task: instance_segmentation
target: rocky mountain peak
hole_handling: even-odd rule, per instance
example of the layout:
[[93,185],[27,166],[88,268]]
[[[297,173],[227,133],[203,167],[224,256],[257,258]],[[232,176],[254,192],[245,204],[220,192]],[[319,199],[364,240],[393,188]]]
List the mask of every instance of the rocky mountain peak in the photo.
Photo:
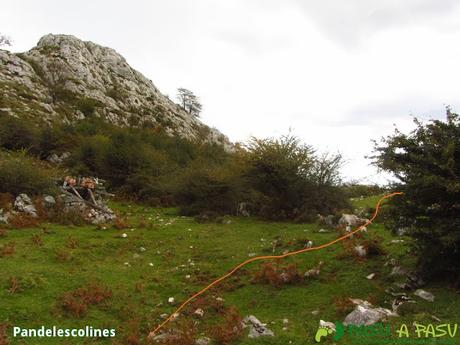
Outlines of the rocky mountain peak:
[[24,53],[14,54],[0,49],[0,86],[3,96],[0,100],[0,114],[31,118],[35,121],[72,123],[76,120],[91,116],[101,117],[118,126],[143,126],[160,127],[170,134],[192,139],[201,139],[207,141],[218,142],[230,148],[229,140],[218,131],[205,125],[198,119],[192,116],[161,93],[151,81],[130,66],[124,58],[114,50],[91,42],[83,41],[71,35],[58,35],[48,34],[40,39],[36,47]]

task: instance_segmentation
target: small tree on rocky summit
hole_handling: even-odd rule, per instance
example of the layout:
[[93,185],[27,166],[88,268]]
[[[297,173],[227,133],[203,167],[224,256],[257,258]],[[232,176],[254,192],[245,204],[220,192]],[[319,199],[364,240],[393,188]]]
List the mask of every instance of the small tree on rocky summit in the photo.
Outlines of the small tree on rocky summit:
[[177,92],[177,98],[181,107],[187,112],[193,116],[198,117],[202,109],[202,106],[200,102],[198,97],[191,91],[187,89],[183,88],[178,88]]
[[10,46],[12,42],[10,38],[9,37],[5,35],[0,33],[0,47],[3,46]]
[[375,163],[379,168],[392,173],[398,180],[393,187],[397,190],[404,192],[403,196],[391,200],[388,212],[388,225],[394,229],[402,228],[407,231],[407,235],[416,239],[413,243],[421,265],[425,272],[431,274],[444,273],[443,277],[456,276],[460,273],[460,116],[451,112],[448,107],[446,121],[432,120],[427,123],[423,123],[415,119],[416,129],[409,134],[405,134],[398,131],[375,145]]

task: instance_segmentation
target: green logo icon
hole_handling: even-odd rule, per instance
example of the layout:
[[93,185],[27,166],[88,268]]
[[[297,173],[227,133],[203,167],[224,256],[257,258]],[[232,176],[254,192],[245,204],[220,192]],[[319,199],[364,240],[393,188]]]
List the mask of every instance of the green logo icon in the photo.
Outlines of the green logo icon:
[[[315,341],[319,343],[320,343],[323,337],[326,337],[330,335],[334,332],[334,330],[328,327],[323,326],[319,326],[315,336]],[[335,327],[335,333],[336,333],[333,338],[334,342],[339,340],[343,337],[344,333],[344,327],[342,323],[340,322],[336,322],[334,323]]]

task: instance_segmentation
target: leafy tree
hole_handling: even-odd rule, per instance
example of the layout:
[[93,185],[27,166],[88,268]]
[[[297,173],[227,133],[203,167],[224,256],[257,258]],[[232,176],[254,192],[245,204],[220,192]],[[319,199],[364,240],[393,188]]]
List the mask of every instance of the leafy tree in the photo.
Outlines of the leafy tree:
[[375,164],[383,170],[391,172],[398,180],[393,187],[398,190],[404,192],[404,196],[393,199],[389,211],[389,224],[392,229],[405,229],[408,235],[415,239],[414,244],[421,267],[427,273],[434,274],[444,272],[450,272],[456,274],[460,273],[460,118],[448,108],[446,121],[432,120],[425,124],[415,119],[416,128],[408,134],[404,134],[396,130],[394,134],[375,144]]
[[183,88],[178,88],[177,93],[178,91],[177,98],[181,107],[187,112],[193,116],[198,117],[202,109],[202,106],[200,102],[198,97],[191,91],[187,89]]

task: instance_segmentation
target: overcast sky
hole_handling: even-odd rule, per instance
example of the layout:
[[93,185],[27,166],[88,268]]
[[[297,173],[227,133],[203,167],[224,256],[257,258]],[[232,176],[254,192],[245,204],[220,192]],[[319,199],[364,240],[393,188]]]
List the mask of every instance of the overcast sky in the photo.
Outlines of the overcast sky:
[[393,133],[393,124],[406,131],[412,128],[412,115],[423,119],[444,117],[446,105],[452,105],[455,112],[460,106],[460,1],[451,0],[177,0],[87,1],[70,2],[59,0],[4,1],[0,13],[0,32],[10,35],[14,41],[11,51],[24,51],[33,47],[41,36],[48,33],[65,33],[116,49],[135,68],[151,79],[162,92],[173,97],[178,87],[189,88],[199,95],[204,106],[202,117],[204,122],[219,129],[234,141],[245,141],[251,136],[265,137],[286,134],[290,130],[304,141],[323,151],[341,152],[347,160],[343,172],[346,177],[380,182],[385,181],[364,157],[372,151],[371,140]]

